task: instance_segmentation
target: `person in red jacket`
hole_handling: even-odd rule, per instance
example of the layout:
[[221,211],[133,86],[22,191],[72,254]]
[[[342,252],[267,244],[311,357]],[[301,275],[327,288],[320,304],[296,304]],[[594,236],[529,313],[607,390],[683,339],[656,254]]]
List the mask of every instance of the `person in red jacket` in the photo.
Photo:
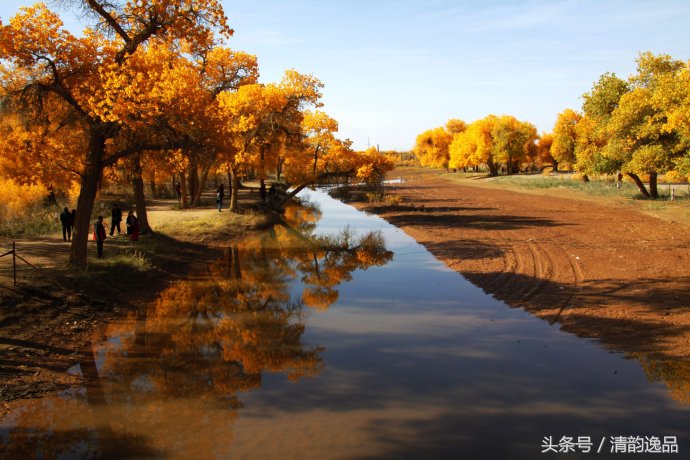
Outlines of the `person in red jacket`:
[[104,241],[106,238],[106,232],[105,228],[103,224],[103,216],[98,216],[98,220],[94,223],[94,232],[96,236],[97,249],[98,253],[98,258],[103,258],[103,253]]
[[140,230],[137,217],[132,210],[130,210],[126,219],[127,234],[128,234],[132,242],[138,241],[139,231]]

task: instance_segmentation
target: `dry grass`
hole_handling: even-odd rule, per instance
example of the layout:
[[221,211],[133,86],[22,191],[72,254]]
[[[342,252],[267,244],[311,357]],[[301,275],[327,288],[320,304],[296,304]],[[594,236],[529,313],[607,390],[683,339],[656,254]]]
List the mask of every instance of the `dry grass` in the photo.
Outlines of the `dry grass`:
[[172,238],[190,242],[207,243],[221,243],[226,239],[234,236],[242,230],[265,227],[270,221],[270,216],[251,211],[243,213],[233,213],[226,210],[219,212],[215,209],[198,209],[159,211],[151,213],[150,219],[152,227],[158,232]]

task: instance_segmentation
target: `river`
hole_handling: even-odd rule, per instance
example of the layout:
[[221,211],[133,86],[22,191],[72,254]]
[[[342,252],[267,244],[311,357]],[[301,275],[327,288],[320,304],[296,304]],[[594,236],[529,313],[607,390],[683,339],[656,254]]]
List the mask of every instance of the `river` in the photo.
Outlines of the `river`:
[[172,284],[147,311],[108,326],[93,344],[93,356],[69,371],[83,375],[84,386],[25,403],[0,421],[0,443],[9,458],[319,458],[567,458],[620,457],[624,451],[633,458],[688,458],[690,447],[690,407],[687,402],[687,366],[609,352],[594,341],[581,339],[489,296],[444,265],[407,235],[378,217],[367,215],[318,191],[307,193],[321,212],[294,209],[288,219],[292,224],[229,246],[224,258],[209,264],[209,271]]

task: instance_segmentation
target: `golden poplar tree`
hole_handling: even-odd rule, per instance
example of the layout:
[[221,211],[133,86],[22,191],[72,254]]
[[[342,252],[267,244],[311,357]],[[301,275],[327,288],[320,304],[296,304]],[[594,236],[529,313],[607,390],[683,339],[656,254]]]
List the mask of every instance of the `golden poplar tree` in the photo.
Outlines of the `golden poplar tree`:
[[[136,2],[109,2],[98,0],[80,1],[87,17],[93,18],[97,27],[87,28],[80,38],[63,29],[60,18],[43,4],[23,9],[5,25],[0,28],[0,56],[6,63],[1,70],[2,96],[7,102],[6,110],[24,116],[23,121],[28,131],[41,134],[43,138],[55,137],[55,127],[74,130],[80,139],[70,157],[68,166],[78,172],[81,187],[77,205],[78,210],[69,262],[78,267],[86,266],[86,251],[92,210],[103,169],[116,163],[119,159],[140,151],[143,147],[128,145],[118,150],[122,139],[155,120],[159,112],[151,97],[148,71],[138,71],[135,57],[144,52],[154,39],[179,43],[178,52],[190,52],[209,47],[215,39],[213,29],[226,38],[232,34],[220,3],[216,0],[140,0]],[[36,150],[28,146],[18,151],[18,155],[36,155]],[[54,129],[41,131],[41,127],[53,125]],[[47,113],[54,116],[48,121]]]
[[581,114],[571,109],[566,109],[558,115],[553,131],[553,142],[551,148],[551,155],[554,160],[554,171],[557,171],[559,163],[567,163],[573,166],[576,162],[575,150],[577,143],[577,134],[576,129],[578,122],[583,118]]

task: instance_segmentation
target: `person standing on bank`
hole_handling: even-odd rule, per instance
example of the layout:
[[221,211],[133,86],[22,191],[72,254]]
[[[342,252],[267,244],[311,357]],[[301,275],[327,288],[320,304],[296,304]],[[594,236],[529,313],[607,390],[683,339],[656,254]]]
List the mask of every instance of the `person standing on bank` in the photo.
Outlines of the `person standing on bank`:
[[138,241],[139,230],[138,219],[134,214],[132,210],[130,210],[127,217],[126,222],[127,232],[132,242]]
[[217,190],[216,198],[217,208],[218,206],[218,211],[221,212],[223,199],[224,197],[224,184],[221,183]]
[[111,215],[111,219],[110,236],[113,236],[115,228],[117,228],[118,237],[121,233],[121,228],[120,224],[122,220],[122,211],[118,204],[115,204],[112,210]]
[[71,241],[72,219],[71,215],[68,208],[65,206],[63,211],[59,216],[62,226],[63,241]]
[[94,223],[94,232],[96,236],[97,250],[98,254],[98,258],[103,258],[103,253],[104,241],[106,238],[106,232],[105,228],[103,224],[103,216],[98,216],[98,220]]

